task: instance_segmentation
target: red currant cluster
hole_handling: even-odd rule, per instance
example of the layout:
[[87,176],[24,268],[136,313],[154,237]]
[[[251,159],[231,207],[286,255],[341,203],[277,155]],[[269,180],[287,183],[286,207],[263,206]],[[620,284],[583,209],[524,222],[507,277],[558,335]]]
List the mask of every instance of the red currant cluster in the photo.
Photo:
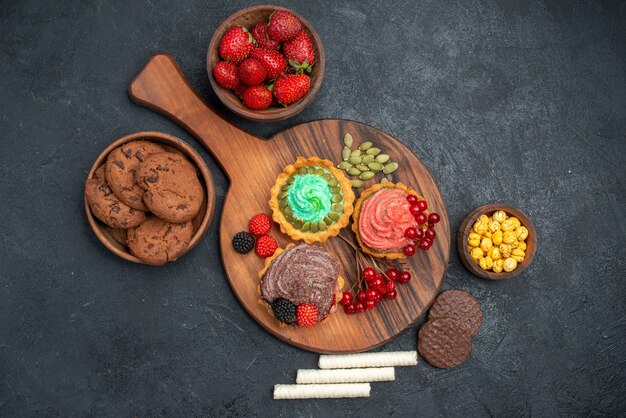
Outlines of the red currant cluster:
[[356,301],[354,295],[349,292],[344,292],[340,303],[344,306],[344,310],[347,314],[362,313],[367,309],[374,309],[384,298],[390,300],[395,299],[397,295],[396,288],[396,282],[403,284],[407,283],[411,280],[411,276],[410,272],[406,271],[401,272],[394,268],[390,268],[383,274],[382,270],[377,272],[373,267],[367,267],[361,272],[361,277],[365,283],[365,286],[360,285],[359,288],[364,287],[356,293]]
[[[426,251],[431,247],[436,236],[436,232],[432,229],[434,225],[440,221],[440,215],[434,212],[427,215],[425,212],[428,206],[426,200],[419,200],[415,195],[408,195],[407,200],[410,205],[410,211],[419,227],[410,227],[405,230],[405,237],[409,239],[414,240],[419,248]],[[403,253],[407,256],[412,256],[416,251],[416,245],[412,244],[407,244],[403,249]]]

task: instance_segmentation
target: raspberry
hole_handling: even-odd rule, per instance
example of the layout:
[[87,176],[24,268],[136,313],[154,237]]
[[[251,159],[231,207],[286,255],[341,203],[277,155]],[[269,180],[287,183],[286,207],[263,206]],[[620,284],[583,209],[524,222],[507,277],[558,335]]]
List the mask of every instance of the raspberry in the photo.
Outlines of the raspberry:
[[269,216],[263,213],[260,213],[253,216],[250,220],[248,226],[249,232],[254,235],[259,236],[264,235],[268,233],[271,227],[271,220]]
[[273,255],[278,247],[276,240],[272,236],[265,235],[258,238],[256,244],[255,250],[257,255],[262,258],[267,258]]
[[275,317],[280,321],[290,324],[295,322],[296,318],[296,306],[292,302],[288,300],[283,298],[278,298],[272,305],[272,309]]
[[245,254],[249,252],[254,248],[255,242],[255,238],[247,232],[243,231],[236,234],[235,235],[232,240],[232,244],[236,252],[241,254]]
[[304,303],[297,306],[297,322],[299,326],[304,327],[310,327],[314,326],[317,322],[318,314],[318,310],[316,306],[312,304],[304,304]]

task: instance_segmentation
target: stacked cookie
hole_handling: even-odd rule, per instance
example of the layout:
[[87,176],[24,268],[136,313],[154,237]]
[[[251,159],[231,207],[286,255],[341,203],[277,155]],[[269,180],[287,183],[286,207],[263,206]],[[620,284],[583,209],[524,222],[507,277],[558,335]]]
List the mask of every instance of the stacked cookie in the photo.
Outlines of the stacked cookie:
[[133,141],[122,145],[110,153],[105,164],[101,165],[87,181],[85,188],[85,196],[94,216],[112,228],[119,228],[127,231],[126,243],[131,253],[147,264],[160,265],[178,258],[187,249],[193,234],[192,219],[198,214],[204,199],[204,191],[194,165],[181,154],[149,141]]
[[482,323],[483,314],[479,302],[470,294],[462,290],[454,289],[442,293],[438,296],[430,310],[428,320],[421,328],[418,335],[418,349],[423,358],[430,364],[439,368],[453,368],[463,363],[471,354],[473,338],[477,333]]

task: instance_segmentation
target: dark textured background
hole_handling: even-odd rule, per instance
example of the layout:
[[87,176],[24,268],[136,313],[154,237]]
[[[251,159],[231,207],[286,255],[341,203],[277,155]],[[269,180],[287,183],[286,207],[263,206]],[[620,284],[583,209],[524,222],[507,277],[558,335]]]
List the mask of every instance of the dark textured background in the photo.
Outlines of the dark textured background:
[[[626,145],[626,5],[617,1],[373,1],[279,2],[298,11],[313,23],[326,46],[326,80],[313,105],[291,121],[263,125],[240,120],[218,105],[205,76],[205,52],[213,30],[230,14],[250,4],[243,1],[79,1],[32,1],[0,1],[0,226],[0,416],[353,416],[526,416],[617,415],[626,413],[625,205]],[[471,277],[453,251],[443,288],[462,287],[478,297],[486,314],[469,362],[454,370],[438,370],[425,364],[397,370],[397,382],[373,384],[372,398],[365,400],[271,401],[273,384],[294,382],[296,369],[316,366],[317,356],[282,343],[261,329],[241,308],[225,279],[217,244],[217,221],[199,246],[181,260],[158,269],[128,263],[108,252],[92,234],[83,211],[83,182],[94,158],[114,139],[138,130],[166,131],[189,141],[208,161],[215,177],[219,212],[228,184],[213,159],[184,131],[158,115],[129,102],[126,86],[152,53],[159,51],[173,53],[194,87],[234,123],[264,137],[297,123],[320,118],[339,117],[370,123],[410,145],[437,177],[455,229],[467,212],[481,204],[500,199],[515,203],[533,218],[540,234],[535,262],[522,277],[498,284]],[[410,350],[416,347],[414,327],[381,350]]]

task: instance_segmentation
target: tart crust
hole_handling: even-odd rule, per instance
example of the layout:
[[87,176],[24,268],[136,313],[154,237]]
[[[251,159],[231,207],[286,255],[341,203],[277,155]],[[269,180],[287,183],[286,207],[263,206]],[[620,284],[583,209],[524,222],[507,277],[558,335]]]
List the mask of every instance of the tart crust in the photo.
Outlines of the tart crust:
[[[364,190],[359,198],[356,202],[353,214],[352,215],[353,220],[352,229],[354,232],[359,245],[364,252],[378,258],[384,258],[390,260],[403,259],[407,257],[403,252],[378,252],[378,251],[366,246],[361,239],[358,228],[360,215],[363,202],[369,197],[381,190],[386,188],[393,189],[401,189],[407,194],[413,195],[420,199],[424,198],[415,191],[415,190],[402,183],[382,183],[375,184]],[[427,214],[428,214],[428,211],[423,211]]]
[[[303,240],[306,244],[311,244],[315,242],[324,242],[330,237],[338,235],[341,229],[348,225],[350,216],[354,212],[353,204],[356,198],[349,179],[344,174],[341,170],[335,168],[332,162],[318,157],[312,157],[306,158],[299,156],[294,164],[288,165],[281,174],[278,175],[274,185],[271,189],[271,196],[269,201],[269,205],[272,210],[272,219],[280,225],[281,232],[286,233],[292,240]],[[324,231],[312,232],[304,232],[294,227],[285,217],[279,206],[280,203],[278,197],[284,184],[300,167],[314,166],[326,169],[336,178],[342,190],[343,200],[343,212],[338,219]]]
[[[319,323],[325,321],[331,314],[335,312],[337,305],[343,296],[343,292],[342,290],[345,284],[345,279],[339,274],[334,294],[335,300],[328,313],[325,317],[321,319]],[[295,244],[291,243],[284,248],[278,248],[273,255],[265,259],[265,263],[263,269],[258,272],[258,278],[261,280],[275,259],[286,250],[295,246]],[[258,290],[259,296],[258,303],[266,308],[271,316],[274,317],[273,311],[270,305],[261,298],[261,285],[259,281]],[[280,327],[285,327],[289,325],[281,321],[277,321]]]

